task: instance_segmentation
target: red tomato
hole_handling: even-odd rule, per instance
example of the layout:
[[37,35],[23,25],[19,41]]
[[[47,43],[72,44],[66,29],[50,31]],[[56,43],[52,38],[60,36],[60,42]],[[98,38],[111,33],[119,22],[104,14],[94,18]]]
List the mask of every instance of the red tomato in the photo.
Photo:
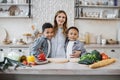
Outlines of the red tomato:
[[25,59],[22,63],[25,65],[29,64],[28,63]]
[[108,59],[109,58],[107,54],[103,53],[101,53],[102,59],[103,60]]

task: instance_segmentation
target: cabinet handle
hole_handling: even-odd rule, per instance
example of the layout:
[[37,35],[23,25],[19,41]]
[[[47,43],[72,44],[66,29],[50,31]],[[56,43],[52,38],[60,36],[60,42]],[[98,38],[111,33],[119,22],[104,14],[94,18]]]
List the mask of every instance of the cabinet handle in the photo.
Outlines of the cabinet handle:
[[115,50],[111,50],[111,52],[115,52]]
[[20,49],[17,51],[22,52],[22,50]]
[[0,51],[3,51],[3,49],[0,49]]

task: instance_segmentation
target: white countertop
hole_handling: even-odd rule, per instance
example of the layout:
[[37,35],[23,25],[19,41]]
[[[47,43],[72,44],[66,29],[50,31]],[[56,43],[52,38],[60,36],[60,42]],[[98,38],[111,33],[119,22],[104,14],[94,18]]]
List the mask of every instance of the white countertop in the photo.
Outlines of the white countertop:
[[6,73],[9,74],[30,74],[45,75],[120,75],[120,62],[118,61],[116,61],[116,62],[107,66],[95,69],[92,69],[87,66],[89,65],[86,65],[75,63],[70,62],[66,63],[49,63],[41,65],[38,65],[30,67],[22,68],[24,67],[20,68],[22,67],[17,68],[17,70],[13,70],[12,66],[9,70],[5,71],[5,75]]
[[85,47],[88,48],[120,48],[120,44],[108,44],[104,45],[100,44],[85,44]]

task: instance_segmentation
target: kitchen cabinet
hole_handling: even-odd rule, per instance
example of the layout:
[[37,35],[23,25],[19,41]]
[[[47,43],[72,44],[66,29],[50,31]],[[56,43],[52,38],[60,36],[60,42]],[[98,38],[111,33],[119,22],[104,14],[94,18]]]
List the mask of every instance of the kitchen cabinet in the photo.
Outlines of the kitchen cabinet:
[[113,2],[117,0],[75,0],[75,19],[83,19],[98,20],[120,20],[120,6],[117,6],[119,5],[115,2]]
[[8,55],[9,49],[10,48],[1,48],[0,46],[0,62],[4,60],[4,57]]
[[102,52],[106,53],[109,57],[120,59],[120,50],[117,48],[87,48],[87,50],[86,48],[87,52],[91,52],[92,50],[96,50],[102,53]]
[[29,55],[29,48],[9,48],[10,51],[14,51],[18,53],[20,53],[27,56]]
[[96,50],[102,53],[103,52],[105,52],[108,56],[113,58],[120,59],[120,46],[118,45],[95,45],[97,46],[93,45],[95,46],[88,46],[90,47],[86,46],[86,48],[87,52],[91,52],[92,50]]
[[0,45],[0,54],[1,52],[5,54],[6,57],[8,53],[9,55],[9,52],[13,51],[17,53],[22,53],[24,55],[28,56],[29,54],[29,45]]
[[120,49],[116,48],[108,48],[104,49],[104,52],[110,56],[110,57],[120,59]]
[[0,18],[30,18],[31,16],[31,0],[7,0],[7,2],[4,1],[6,0],[4,0],[0,2]]

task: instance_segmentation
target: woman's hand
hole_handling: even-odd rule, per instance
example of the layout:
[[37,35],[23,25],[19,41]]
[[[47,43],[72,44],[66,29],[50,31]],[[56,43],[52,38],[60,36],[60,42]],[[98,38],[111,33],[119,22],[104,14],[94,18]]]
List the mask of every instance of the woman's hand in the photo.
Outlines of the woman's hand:
[[69,56],[72,58],[76,58],[80,57],[81,51],[76,51],[78,50],[74,51],[74,53]]

